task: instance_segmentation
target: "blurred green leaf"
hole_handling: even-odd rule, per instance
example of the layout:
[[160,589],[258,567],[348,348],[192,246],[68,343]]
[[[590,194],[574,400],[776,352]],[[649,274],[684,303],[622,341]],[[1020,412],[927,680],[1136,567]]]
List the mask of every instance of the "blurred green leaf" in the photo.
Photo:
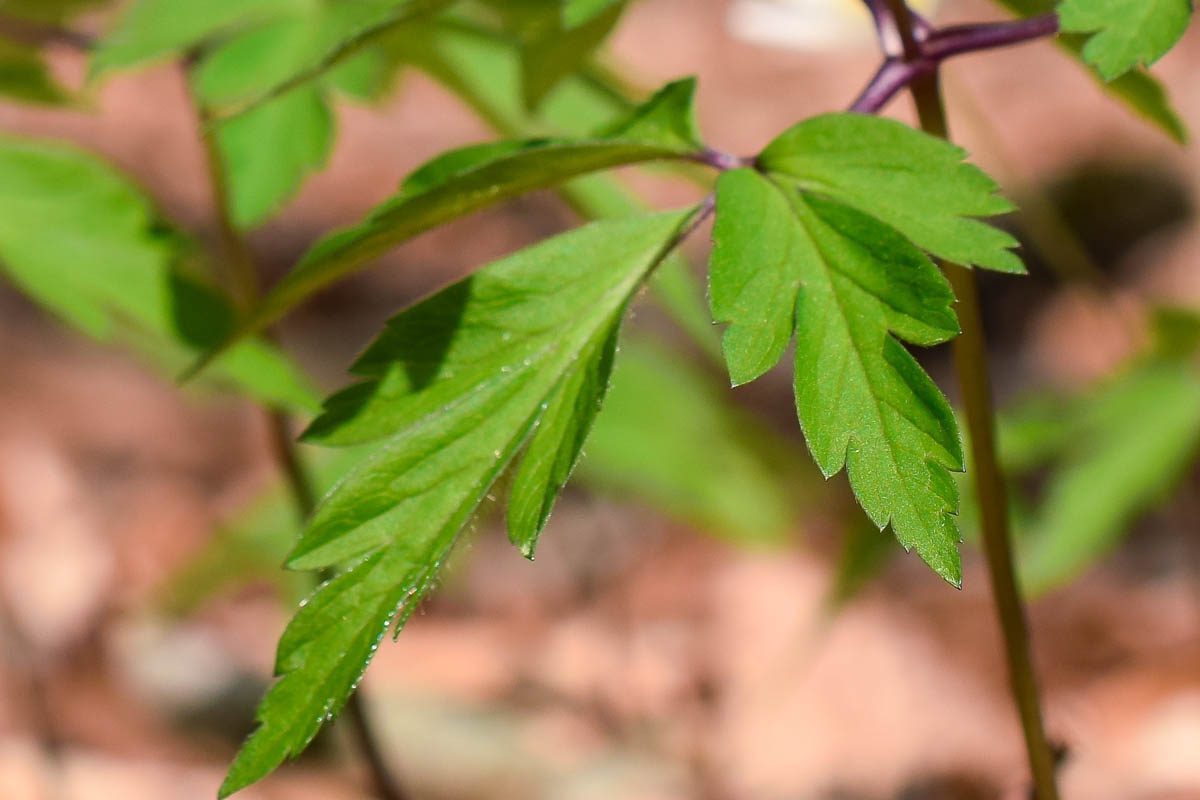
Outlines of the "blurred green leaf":
[[0,38],[0,98],[9,98],[28,103],[55,105],[68,103],[71,99],[70,94],[55,82],[37,48],[24,45]]
[[397,195],[376,208],[362,224],[333,234],[318,242],[267,296],[238,334],[245,335],[261,330],[320,289],[355,272],[378,256],[421,233],[458,218],[533,190],[559,184],[573,177],[626,164],[665,159],[686,159],[694,153],[665,132],[678,130],[681,125],[656,123],[657,116],[684,113],[690,106],[677,100],[678,95],[692,96],[694,81],[679,81],[666,86],[609,137],[574,140],[533,140],[520,143],[484,145],[447,153],[421,168]]
[[[1129,106],[1132,110],[1179,142],[1184,143],[1188,137],[1186,128],[1171,104],[1163,85],[1155,78],[1143,69],[1135,68],[1110,81],[1106,81],[1094,69],[1088,68],[1089,72],[1106,92]],[[1053,12],[1058,0],[994,0],[1000,5],[1019,16],[1028,17]],[[1083,52],[1087,39],[1085,35],[1067,33],[1059,35],[1057,43],[1078,62],[1086,67]]]
[[1166,54],[1182,36],[1188,25],[1192,12],[1192,0],[1062,0],[1057,7],[1063,32],[1092,34],[1082,49],[1083,59],[1095,68],[1103,79],[1112,80],[1136,67],[1150,65]]
[[[616,92],[608,83],[585,71],[566,78],[534,115],[525,107],[521,95],[520,59],[518,49],[511,41],[479,27],[442,20],[411,27],[393,38],[385,45],[403,55],[410,64],[426,72],[463,99],[503,136],[518,137],[538,135],[581,136],[593,131],[610,129],[637,109],[634,103]],[[662,306],[707,354],[720,358],[719,338],[708,313],[702,288],[687,260],[676,252],[656,271],[652,285]],[[616,218],[645,212],[647,206],[617,180],[607,175],[590,175],[564,183],[558,191],[571,206],[586,219]],[[668,134],[679,141],[699,141],[691,111],[664,118],[670,120]]]
[[214,39],[290,13],[303,13],[312,0],[206,0],[202,3],[191,0],[135,0],[93,53],[91,71],[95,75],[181,54],[198,48]]
[[563,0],[561,12],[564,26],[569,29],[587,23],[624,0]]
[[283,16],[234,38],[221,46],[200,67],[201,82],[207,100],[214,108],[225,107],[238,115],[250,112],[292,90],[325,76],[336,67],[365,52],[380,35],[401,24],[440,12],[452,4],[454,0],[357,0],[353,2],[319,2],[300,13]]
[[830,611],[835,612],[845,607],[876,577],[881,574],[888,564],[891,555],[899,552],[894,539],[864,521],[848,527],[827,601]]
[[522,98],[526,108],[535,109],[567,77],[579,71],[612,32],[625,8],[625,0],[605,3],[603,8],[593,3],[592,13],[585,16],[575,14],[575,24],[567,26],[563,8],[559,3],[542,0],[486,0],[499,14],[520,45]]
[[729,406],[717,380],[705,375],[680,355],[638,338],[623,342],[607,400],[587,443],[579,471],[580,481],[599,490],[646,501],[677,518],[734,541],[746,544],[778,543],[787,535],[794,519],[795,495],[802,474],[791,453],[751,416]]
[[280,640],[276,671],[282,676],[259,707],[260,725],[241,750],[220,793],[223,797],[251,784],[306,747],[326,719],[339,711],[390,625],[402,623],[428,589],[475,508],[545,414],[554,397],[619,324],[629,300],[669,248],[690,213],[672,213],[594,224],[549,240],[496,263],[395,317],[354,366],[367,380],[332,397],[308,437],[324,443],[378,442],[322,502],[288,562],[299,569],[336,568],[364,558],[319,589],[297,614]]
[[[97,159],[65,146],[0,137],[0,269],[29,296],[84,333],[104,341],[119,340],[155,357],[171,370],[223,339],[234,323],[231,308],[218,294],[182,269],[179,263],[181,242],[160,227],[147,201],[128,181]],[[311,409],[315,406],[312,391],[299,371],[280,352],[264,342],[251,340],[230,351],[214,368],[214,379],[233,383],[261,400],[294,408]]]
[[82,12],[106,5],[111,5],[112,0],[0,0],[0,15],[41,22],[62,22]]
[[299,190],[307,176],[323,167],[331,154],[335,137],[335,124],[331,110],[319,91],[311,87],[302,87],[277,98],[221,125],[218,135],[218,142],[230,192],[230,207],[234,224],[243,229],[252,228],[266,220]]
[[1066,408],[1062,424],[1073,432],[1050,476],[1044,500],[1033,520],[1021,561],[1022,582],[1033,593],[1041,593],[1072,578],[1097,559],[1111,551],[1136,517],[1163,499],[1200,450],[1200,371],[1189,360],[1150,360]]

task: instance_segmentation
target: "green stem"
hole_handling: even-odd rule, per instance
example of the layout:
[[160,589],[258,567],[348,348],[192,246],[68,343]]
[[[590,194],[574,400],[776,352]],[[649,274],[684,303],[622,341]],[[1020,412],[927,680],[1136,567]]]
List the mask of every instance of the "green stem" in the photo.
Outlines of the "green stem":
[[[234,222],[230,205],[226,170],[220,150],[214,121],[200,98],[194,92],[186,68],[183,77],[195,113],[204,150],[206,170],[231,290],[243,313],[252,308],[259,298],[259,274],[253,254],[245,237]],[[278,408],[262,407],[267,420],[273,450],[298,518],[306,521],[316,508],[316,491],[297,450],[291,430],[291,420],[287,412]],[[354,745],[368,768],[374,792],[380,800],[408,800],[409,796],[393,775],[371,726],[364,702],[357,691],[348,698],[342,714],[351,734]]]
[[[942,264],[958,300],[957,308],[962,334],[954,340],[954,357],[967,418],[974,482],[979,501],[983,540],[990,580],[1004,642],[1009,677],[1022,728],[1034,787],[1034,800],[1058,800],[1055,758],[1045,733],[1037,680],[1033,667],[1026,614],[1015,574],[1005,482],[998,461],[995,439],[995,415],[977,282],[973,271],[957,265]],[[937,72],[917,78],[909,87],[923,131],[947,139],[949,130]],[[896,22],[906,54],[917,52],[912,18],[904,0],[886,0]]]

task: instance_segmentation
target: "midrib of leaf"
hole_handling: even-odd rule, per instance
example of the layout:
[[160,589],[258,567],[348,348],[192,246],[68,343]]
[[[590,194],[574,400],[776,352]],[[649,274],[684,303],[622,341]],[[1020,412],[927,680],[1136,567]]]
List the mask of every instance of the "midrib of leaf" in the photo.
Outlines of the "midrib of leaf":
[[[334,492],[318,510],[290,563],[295,568],[315,569],[331,565],[387,544],[383,531],[391,518],[400,516],[395,498],[378,490],[362,498],[362,484],[370,485],[372,475],[394,475],[398,469],[404,474],[422,458],[425,467],[448,459],[451,447],[441,448],[436,434],[450,424],[453,431],[474,431],[471,443],[480,453],[503,449],[503,432],[491,431],[474,420],[492,410],[493,402],[510,403],[503,394],[510,389],[525,399],[516,401],[504,417],[533,416],[586,348],[597,330],[608,328],[653,267],[669,252],[674,242],[663,242],[655,252],[644,252],[645,245],[634,240],[625,254],[608,254],[631,265],[624,272],[600,278],[580,270],[566,286],[603,280],[608,284],[588,299],[585,312],[561,331],[552,326],[511,345],[520,348],[513,356],[494,366],[497,376],[487,391],[464,388],[448,397],[466,397],[463,405],[455,409],[432,403],[416,408],[422,416],[373,431],[389,439],[380,449],[344,478],[338,488],[357,487],[357,492]],[[660,215],[663,235],[681,225],[687,214]],[[337,424],[322,426],[324,440],[338,439]],[[563,244],[555,244],[541,256],[556,255]],[[370,416],[370,409],[359,409],[354,418]],[[388,492],[402,479],[398,477],[387,483]],[[540,360],[533,357],[540,351],[546,355]],[[526,387],[516,385],[527,379]]]
[[[931,459],[931,453],[913,452],[898,446],[908,432],[898,430],[884,411],[885,405],[939,451],[946,452],[946,447],[906,410],[888,401],[864,355],[879,347],[879,357],[887,363],[887,346],[904,347],[892,337],[885,314],[877,323],[856,326],[851,323],[853,299],[846,293],[856,290],[864,295],[864,302],[876,304],[880,310],[892,307],[840,268],[837,261],[823,249],[822,238],[814,229],[813,213],[800,193],[790,193],[774,181],[768,181],[774,190],[781,192],[820,261],[819,268],[805,270],[800,291],[805,292],[804,283],[816,275],[832,300],[841,331],[853,359],[855,374],[846,369],[839,373],[836,397],[844,396],[844,386],[856,387],[869,397],[876,437],[861,430],[861,420],[841,427],[847,431],[844,451],[832,454],[838,462],[835,466],[824,462],[831,453],[822,453],[816,462],[827,479],[845,467],[852,487],[858,496],[863,481],[876,476],[859,474],[859,460],[869,457],[861,455],[881,446],[871,438],[881,439],[893,484],[904,489],[892,494],[892,507],[885,512],[864,499],[863,508],[879,527],[891,524],[895,534],[906,547],[916,549],[942,577],[956,585],[962,580],[955,565],[943,562],[935,541],[953,510],[945,507],[945,496],[931,482],[934,470],[948,467]],[[941,501],[933,509],[940,517],[932,521],[916,499],[921,491],[932,491]],[[926,472],[926,480],[914,485],[912,474],[901,463],[906,454]],[[913,519],[922,520],[931,541],[926,543],[913,536],[909,525]],[[802,414],[800,422],[807,440],[814,441]],[[904,506],[898,509],[893,506],[898,494]],[[796,362],[797,373],[808,365]],[[823,328],[822,341],[831,333]],[[888,369],[896,370],[893,364],[885,364]]]
[[[887,305],[856,280],[835,266],[836,262],[823,251],[820,238],[813,232],[810,212],[801,199],[792,199],[785,190],[784,195],[794,211],[798,222],[804,230],[816,253],[820,255],[823,268],[812,271],[825,279],[825,285],[835,302],[842,333],[854,346],[849,349],[854,355],[859,381],[868,387],[867,395],[871,398],[875,421],[883,439],[888,443],[886,448],[894,477],[906,485],[910,484],[896,457],[896,448],[893,443],[898,438],[883,414],[880,391],[863,357],[863,352],[875,342],[862,341],[863,334],[850,324],[844,289],[839,289],[839,281],[845,281],[882,305]],[[863,446],[861,435],[851,432],[848,437],[848,446],[837,469],[827,473],[824,465],[818,465],[827,479],[840,470],[842,465],[850,466],[850,453],[853,442]],[[887,403],[898,415],[927,436],[923,428],[909,417],[907,411]],[[839,390],[844,386],[847,373],[843,372],[839,377]],[[880,526],[890,523],[890,519],[875,519]],[[916,510],[906,493],[905,498],[911,510]],[[884,330],[884,338],[891,335]]]

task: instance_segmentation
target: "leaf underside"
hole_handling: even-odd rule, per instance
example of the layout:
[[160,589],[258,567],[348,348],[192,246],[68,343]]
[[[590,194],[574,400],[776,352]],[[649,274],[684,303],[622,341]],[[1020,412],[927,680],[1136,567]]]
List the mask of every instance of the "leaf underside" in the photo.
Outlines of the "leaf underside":
[[259,710],[260,725],[239,754],[222,789],[223,797],[250,784],[305,748],[325,720],[341,708],[387,629],[400,624],[428,589],[464,526],[505,467],[518,463],[509,531],[523,550],[530,554],[555,497],[571,471],[606,388],[616,332],[629,300],[666,253],[691,211],[597,223],[549,240],[488,267],[394,318],[353,368],[365,380],[332,397],[306,437],[327,446],[372,442],[371,452],[326,496],[288,562],[298,569],[349,568],[317,591],[296,615],[281,640],[277,662],[278,680]]

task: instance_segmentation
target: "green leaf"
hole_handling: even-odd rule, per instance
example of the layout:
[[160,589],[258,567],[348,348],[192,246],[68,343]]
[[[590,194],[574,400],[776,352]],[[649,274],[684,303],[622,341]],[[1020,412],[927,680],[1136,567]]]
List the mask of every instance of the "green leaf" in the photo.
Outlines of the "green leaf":
[[0,5],[0,12],[7,16],[42,22],[62,22],[86,10],[100,6],[110,4],[110,0],[5,0]]
[[[628,127],[637,117],[635,104],[625,99],[608,84],[583,73],[568,77],[532,117],[522,101],[519,56],[516,47],[509,41],[483,29],[440,21],[413,26],[388,42],[411,63],[456,93],[503,136],[518,137],[540,134],[583,135],[590,131]],[[707,353],[719,358],[720,347],[699,284],[687,259],[676,252],[656,271],[652,284],[657,298],[669,315]],[[582,217],[593,219],[622,217],[646,212],[646,205],[610,175],[592,175],[572,180],[557,190]],[[691,105],[691,82],[684,83],[667,99],[684,106],[676,116],[643,116],[639,125],[650,128],[656,119],[669,120],[659,137],[661,141],[700,142]]]
[[1200,377],[1194,364],[1184,360],[1153,360],[1114,380],[1098,392],[1066,407],[1060,425],[1073,431],[1060,464],[1052,471],[1044,502],[1037,512],[1021,562],[1023,583],[1029,591],[1039,594],[1074,577],[1093,561],[1111,551],[1130,524],[1167,494],[1200,452]]
[[70,94],[56,83],[37,49],[0,38],[0,97],[11,98],[23,102],[52,105],[60,105],[70,102]]
[[[172,369],[226,337],[233,321],[232,309],[219,295],[179,267],[181,242],[162,230],[149,204],[127,180],[94,158],[64,146],[0,137],[0,269],[28,295],[68,323],[93,338],[132,345]],[[313,409],[314,399],[306,381],[281,353],[261,341],[248,341],[228,353],[213,371],[216,379],[233,382],[259,399],[291,407]]]
[[[417,25],[386,43],[403,54],[407,62],[421,69],[464,100],[502,135],[516,137],[540,134],[578,135],[597,130],[612,130],[637,107],[606,84],[580,73],[566,79],[532,117],[521,99],[519,56],[513,43],[480,28],[440,21]],[[691,264],[676,252],[656,272],[651,286],[667,314],[707,353],[719,357],[719,342]],[[593,219],[627,216],[645,212],[647,206],[610,175],[590,175],[564,183],[557,191],[583,217]],[[674,131],[687,131],[683,138],[695,138],[694,114],[689,108]]]
[[334,68],[365,52],[381,55],[377,50],[368,50],[381,35],[398,26],[439,12],[452,4],[452,0],[357,0],[353,2],[321,2],[300,13],[285,16],[235,37],[215,50],[201,65],[199,72],[206,99],[215,107],[226,106],[223,116],[244,114],[296,88],[328,74]]
[[222,797],[254,782],[305,747],[326,719],[341,708],[389,626],[401,624],[426,592],[461,531],[503,469],[512,460],[582,359],[618,325],[628,301],[670,246],[689,213],[672,213],[596,224],[559,236],[494,264],[394,318],[354,368],[369,379],[333,397],[308,434],[310,439],[329,444],[375,440],[373,450],[325,498],[291,557],[290,566],[305,569],[336,567],[365,558],[318,590],[296,616],[281,639],[277,661],[280,678],[260,707],[258,728],[240,752],[222,789]]
[[575,468],[608,389],[616,347],[618,330],[615,323],[610,330],[601,329],[585,347],[550,398],[526,449],[513,479],[507,515],[510,539],[528,559],[533,557],[538,539],[548,520],[556,500]]
[[524,99],[528,107],[535,108],[569,75],[577,71],[609,36],[615,28],[625,7],[624,2],[616,2],[593,17],[573,27],[564,27],[561,15],[551,12],[553,24],[540,29],[525,40],[522,51]]
[[997,193],[996,183],[979,169],[965,162],[966,153],[960,148],[890,119],[854,114],[826,114],[801,122],[772,141],[758,159],[764,169],[797,180],[802,188],[837,199],[892,226],[919,247],[954,264],[973,265],[1008,273],[1024,273],[1022,261],[1010,250],[1018,244],[1010,235],[977,219],[1011,212],[1012,205]]
[[625,8],[625,0],[607,3],[585,19],[578,19],[576,25],[566,25],[563,8],[557,3],[540,0],[488,0],[520,44],[523,101],[528,109],[536,109],[563,80],[579,70],[613,31]]
[[889,524],[902,545],[917,552],[940,575],[956,585],[962,580],[956,523],[957,491],[949,471],[962,471],[963,459],[957,426],[946,400],[893,333],[914,344],[932,345],[957,335],[952,292],[937,267],[903,236],[880,221],[838,202],[776,182],[747,169],[725,173],[718,182],[718,213],[714,236],[716,245],[710,271],[714,317],[731,324],[724,347],[735,382],[759,375],[783,354],[782,331],[795,328],[795,386],[798,415],[813,458],[827,478],[846,468],[857,499],[877,527]]
[[167,58],[200,47],[217,37],[261,23],[291,12],[303,12],[312,0],[206,0],[202,3],[191,0],[137,0],[121,17],[116,26],[102,41],[93,55],[91,69],[93,75],[99,75],[112,70],[131,67],[149,61]]
[[509,37],[482,27],[442,19],[406,26],[390,35],[380,45],[392,56],[419,69],[460,97],[497,131],[508,137],[584,135],[612,126],[635,107],[581,70],[565,79],[534,113],[524,104],[519,46]]
[[637,112],[631,131],[611,138],[574,141],[538,140],[515,144],[487,145],[444,155],[417,171],[417,178],[392,199],[377,207],[362,224],[333,234],[315,245],[292,271],[269,293],[241,333],[247,334],[264,328],[318,290],[356,271],[375,258],[415,236],[447,222],[533,190],[556,185],[572,177],[617,166],[655,160],[688,158],[693,150],[663,137],[663,132],[679,129],[680,125],[653,123],[657,115],[677,115],[684,107],[677,95],[694,91],[693,81],[680,81],[665,88]]
[[321,93],[313,87],[301,87],[220,125],[218,141],[229,188],[232,218],[238,227],[245,229],[254,227],[267,219],[299,190],[307,176],[323,167],[331,154],[335,137],[335,125],[332,113]]
[[623,0],[564,0],[562,10],[563,26],[568,29],[587,23],[622,1]]
[[1112,80],[1138,66],[1149,66],[1167,53],[1182,36],[1188,25],[1192,12],[1192,0],[1064,0],[1057,6],[1062,30],[1066,32],[1093,34],[1082,50],[1083,57],[1106,80]]
[[630,338],[622,343],[609,394],[592,432],[578,470],[578,481],[594,490],[649,504],[680,520],[737,543],[747,545],[778,544],[787,536],[794,520],[798,494],[806,476],[793,453],[754,417],[729,404],[729,392],[721,390],[720,380],[688,363],[684,356],[643,339]]
[[[1108,82],[1093,69],[1088,67],[1088,71],[1106,92],[1126,104],[1136,113],[1182,144],[1187,141],[1187,131],[1181,119],[1172,107],[1162,84],[1145,70],[1135,68]],[[1023,17],[1027,17],[1053,12],[1056,5],[1056,0],[995,0],[999,5]],[[1087,36],[1076,34],[1061,34],[1056,42],[1079,63],[1085,65],[1082,51],[1087,41]]]

